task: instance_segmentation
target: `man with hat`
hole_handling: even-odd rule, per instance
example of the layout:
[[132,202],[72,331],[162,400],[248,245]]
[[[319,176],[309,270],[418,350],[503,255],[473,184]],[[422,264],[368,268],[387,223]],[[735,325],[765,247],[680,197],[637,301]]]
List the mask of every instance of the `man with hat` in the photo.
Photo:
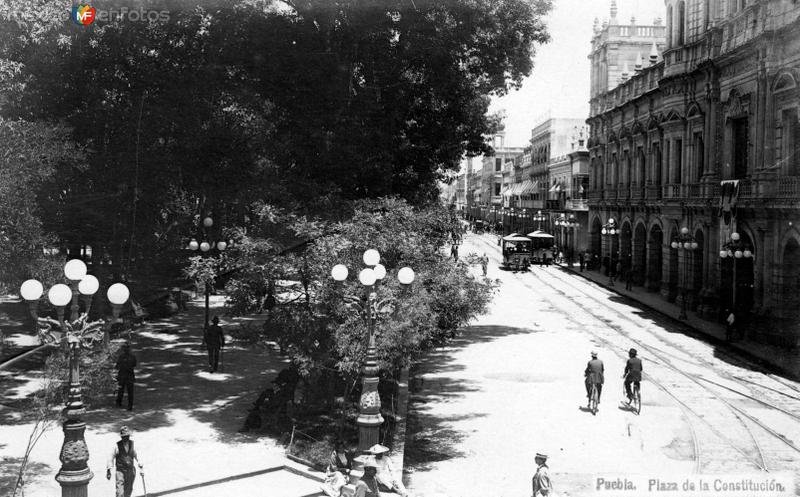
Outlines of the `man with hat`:
[[129,342],[125,341],[121,348],[121,353],[116,362],[118,388],[116,400],[116,405],[121,408],[124,392],[127,391],[128,398],[127,409],[132,411],[134,395],[133,391],[135,379],[135,375],[134,368],[137,364],[137,360],[135,356],[131,351]]
[[117,442],[112,453],[107,465],[107,471],[106,476],[110,481],[111,477],[112,466],[116,468],[116,497],[130,497],[132,493],[136,473],[134,462],[138,465],[140,472],[143,478],[143,466],[134,447],[134,443],[130,438],[130,431],[127,426],[123,426],[120,431],[121,440]]
[[219,325],[219,320],[218,316],[213,316],[212,323],[208,328],[204,334],[204,341],[207,347],[209,364],[211,373],[216,372],[218,366],[221,348],[224,347],[225,343],[224,333]]
[[391,450],[380,444],[375,444],[366,451],[374,456],[377,472],[376,478],[378,482],[380,489],[384,491],[391,491],[406,497],[408,493],[401,480],[396,475],[392,464],[389,458],[384,456]]
[[642,375],[642,363],[641,359],[637,357],[637,351],[634,347],[629,350],[629,358],[627,361],[623,376],[624,376],[624,385],[629,404],[631,404],[633,398],[633,394],[631,388],[631,383],[635,384],[637,390],[639,389]]
[[548,455],[537,453],[535,457],[535,461],[537,465],[537,469],[535,474],[532,479],[532,497],[548,496],[552,488],[552,485],[549,474],[549,468],[546,463]]
[[354,497],[380,497],[379,484],[376,477],[377,469],[375,459],[369,458],[364,462],[363,469],[363,475],[356,484],[354,495]]
[[[604,366],[602,361],[597,358],[597,351],[591,351],[591,360],[589,361],[585,370],[585,384],[587,392],[587,399],[591,399],[591,389],[593,384],[596,385],[598,394],[598,404],[599,404],[602,391],[602,387],[604,382]],[[590,408],[590,402],[588,404]]]

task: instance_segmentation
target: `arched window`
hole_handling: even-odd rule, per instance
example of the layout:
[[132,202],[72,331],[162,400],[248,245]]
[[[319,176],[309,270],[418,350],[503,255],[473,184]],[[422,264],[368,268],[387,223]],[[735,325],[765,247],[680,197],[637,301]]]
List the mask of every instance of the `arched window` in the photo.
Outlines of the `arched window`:
[[667,38],[666,43],[667,49],[672,48],[672,42],[673,36],[672,38],[673,20],[673,9],[671,5],[667,9],[667,15],[666,17],[667,21],[666,34]]
[[685,14],[685,2],[681,1],[678,5],[677,45],[682,46],[685,42],[685,21],[686,23]]

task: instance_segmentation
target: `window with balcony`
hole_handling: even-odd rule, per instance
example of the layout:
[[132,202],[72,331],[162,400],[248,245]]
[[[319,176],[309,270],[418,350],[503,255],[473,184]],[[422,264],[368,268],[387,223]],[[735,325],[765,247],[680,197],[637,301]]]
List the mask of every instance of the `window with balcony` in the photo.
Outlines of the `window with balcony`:
[[797,166],[800,159],[800,126],[798,123],[798,113],[797,108],[790,108],[781,111],[780,127],[776,131],[776,140],[779,144],[778,154],[780,159],[780,169],[783,175],[795,176],[800,175],[800,167]]
[[502,170],[502,159],[500,158],[495,158],[495,171],[498,172]]
[[[664,155],[663,159],[665,164],[667,165],[667,177],[666,179],[668,183],[669,178],[670,156],[670,148],[671,142],[667,139],[664,144]],[[659,185],[664,182],[664,175],[663,168],[661,162],[657,165],[659,165],[657,179]]]
[[499,196],[501,192],[501,183],[496,182],[495,184],[494,182],[494,194],[495,196]]
[[682,46],[685,42],[685,27],[686,23],[685,6],[685,2],[681,1],[678,5],[677,33],[676,42],[677,46]]
[[683,183],[683,164],[682,160],[683,154],[683,146],[682,139],[676,139],[675,142],[675,165],[674,172],[673,183]]
[[747,177],[748,159],[749,152],[748,135],[748,117],[743,117],[732,120],[732,136],[733,140],[732,145],[733,175],[733,179],[743,179]]
[[704,172],[704,143],[703,138],[701,133],[695,133],[694,138],[694,156],[695,178],[698,182],[700,180]]

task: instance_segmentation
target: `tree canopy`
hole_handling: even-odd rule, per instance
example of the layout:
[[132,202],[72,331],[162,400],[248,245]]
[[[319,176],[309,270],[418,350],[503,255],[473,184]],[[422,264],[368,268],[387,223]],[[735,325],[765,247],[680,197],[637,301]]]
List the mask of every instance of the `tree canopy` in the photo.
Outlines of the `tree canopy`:
[[[100,21],[88,26],[20,18],[0,9],[3,95],[0,108],[4,116],[38,122],[62,123],[70,128],[72,140],[86,147],[86,168],[58,168],[42,205],[46,225],[68,245],[88,244],[120,263],[124,272],[133,272],[140,260],[169,253],[186,242],[197,216],[213,212],[223,226],[243,226],[256,217],[254,203],[262,201],[318,218],[341,218],[344,204],[352,200],[397,194],[419,206],[437,199],[437,184],[465,156],[490,151],[485,139],[500,123],[487,112],[490,95],[503,94],[530,73],[535,45],[548,40],[543,20],[551,0],[454,0],[449,2],[389,0],[255,2],[249,1],[187,3],[163,0],[143,3],[144,8],[169,11],[169,17],[154,22]],[[120,8],[120,0],[94,1],[96,9]],[[66,9],[64,2],[40,0],[42,9]]]

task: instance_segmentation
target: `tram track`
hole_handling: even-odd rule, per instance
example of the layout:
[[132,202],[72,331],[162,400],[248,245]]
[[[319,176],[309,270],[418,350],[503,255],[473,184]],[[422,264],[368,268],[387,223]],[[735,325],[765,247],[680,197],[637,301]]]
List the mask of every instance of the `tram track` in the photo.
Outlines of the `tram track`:
[[[711,381],[706,378],[694,377],[681,368],[677,367],[667,359],[653,346],[631,336],[617,324],[606,322],[587,306],[581,306],[583,311],[592,313],[594,317],[603,322],[621,336],[638,345],[642,350],[646,351],[652,356],[657,358],[660,365],[682,376],[716,398],[746,431],[748,439],[752,440],[752,447],[748,450],[741,447],[729,437],[724,436],[713,426],[718,424],[730,430],[731,426],[723,422],[708,425],[716,435],[743,455],[748,454],[748,461],[766,472],[775,463],[783,469],[789,465],[781,464],[781,460],[786,459],[785,454],[777,460],[768,463],[762,446],[764,441],[759,441],[752,428],[742,417],[753,423],[770,436],[770,441],[776,440],[787,446],[795,452],[800,454],[800,449],[791,441],[771,428],[766,424],[740,407],[736,406],[718,392],[708,386],[701,384],[699,380]],[[566,292],[546,280],[551,278],[579,292],[585,297],[603,306],[602,301],[563,279],[548,273],[546,277],[542,278],[542,272],[531,273],[544,284],[548,284],[566,298]],[[706,408],[707,401],[699,403],[700,409],[686,406],[700,419],[706,422],[709,418],[708,413],[697,412]],[[797,419],[795,414],[771,403],[758,400],[761,405]],[[627,315],[612,307],[605,306],[619,317],[636,326],[642,326]],[[770,453],[783,453],[771,444]],[[674,394],[669,390],[670,396],[681,402]],[[601,339],[610,345],[615,345],[612,341]],[[718,412],[709,419],[713,419],[720,417]],[[702,397],[692,394],[693,398],[702,399]],[[733,389],[728,390],[741,395],[741,393]],[[587,330],[593,337],[598,334]],[[743,437],[735,437],[735,440],[743,440]],[[526,281],[522,283],[533,289]],[[689,353],[679,348],[680,352],[687,354]],[[668,344],[673,347],[679,347],[674,344]],[[735,381],[731,376],[728,381]],[[656,330],[648,329],[651,333]]]
[[[619,319],[613,320],[606,319],[581,300],[586,299],[611,311],[615,316],[646,331],[651,338],[663,341],[652,326],[639,322],[567,281],[544,270],[528,272],[541,283],[554,289],[562,302],[557,302],[555,297],[537,292],[538,288],[525,279],[526,273],[513,275],[522,285],[538,293],[554,307],[562,310],[568,320],[581,327],[623,359],[626,346],[620,346],[618,339],[622,338],[637,345],[656,359],[649,362],[663,370],[657,375],[647,374],[645,378],[667,393],[681,407],[693,436],[697,472],[729,471],[732,464],[738,469],[743,469],[740,462],[730,460],[730,449],[741,455],[748,469],[767,471],[776,468],[787,469],[787,458],[792,463],[796,463],[796,455],[792,458],[776,448],[774,442],[780,442],[785,452],[787,445],[794,453],[800,453],[800,449],[789,440],[749,413],[668,360],[658,348],[632,336],[619,325]],[[706,430],[714,434],[716,441],[705,438],[701,441],[701,436],[692,424],[692,417],[700,420]],[[768,457],[754,431],[756,427],[768,434]],[[675,344],[664,342],[686,356],[686,360],[669,354],[679,361],[696,361],[693,355]],[[796,418],[794,413],[768,402],[759,401],[766,407]],[[597,329],[613,331],[613,336],[592,331],[598,322],[603,324]],[[735,436],[727,436],[716,427],[720,426]],[[727,380],[742,385],[732,375]],[[681,396],[695,402],[690,406]],[[569,294],[564,290],[564,285],[574,291]],[[571,306],[577,312],[566,312]],[[709,403],[709,394],[715,401]],[[751,443],[741,444],[749,439]]]

